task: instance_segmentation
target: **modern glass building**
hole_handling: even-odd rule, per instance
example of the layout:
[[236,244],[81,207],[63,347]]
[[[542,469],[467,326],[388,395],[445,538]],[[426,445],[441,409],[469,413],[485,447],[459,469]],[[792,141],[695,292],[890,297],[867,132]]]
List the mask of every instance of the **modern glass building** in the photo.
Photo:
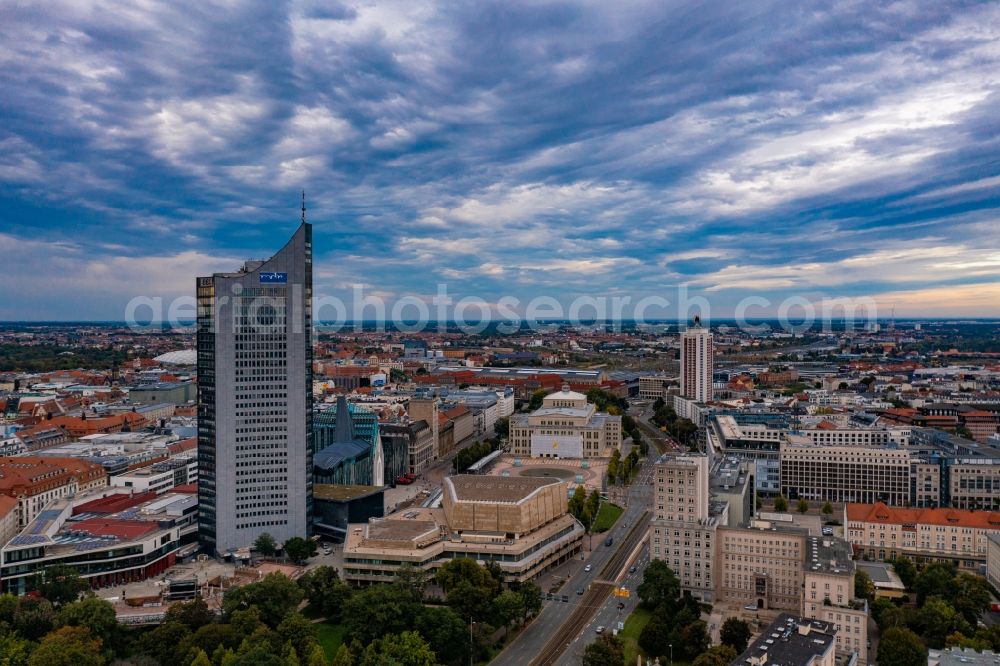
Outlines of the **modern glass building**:
[[286,245],[270,259],[247,261],[239,271],[197,278],[197,369],[198,377],[199,539],[205,552],[222,554],[251,545],[262,532],[270,533],[279,543],[293,536],[307,536],[311,524],[312,492],[312,350],[311,338],[312,264],[312,227],[304,221]]
[[314,415],[314,482],[318,484],[384,486],[384,460],[377,416],[361,407],[349,404],[342,394],[337,400],[335,409],[319,412]]

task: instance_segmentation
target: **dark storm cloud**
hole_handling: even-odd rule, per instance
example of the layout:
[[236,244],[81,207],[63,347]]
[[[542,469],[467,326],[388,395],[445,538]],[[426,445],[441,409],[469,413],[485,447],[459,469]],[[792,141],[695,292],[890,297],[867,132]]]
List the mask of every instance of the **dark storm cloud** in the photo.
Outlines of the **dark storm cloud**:
[[[439,280],[492,300],[502,294],[654,293],[685,280],[725,306],[749,289],[776,296],[797,291],[883,295],[903,291],[917,308],[925,291],[949,284],[994,283],[1000,274],[998,100],[1000,10],[992,3],[415,3],[326,3],[36,3],[6,7],[0,29],[0,191],[3,247],[19,270],[17,296],[0,308],[0,318],[114,316],[137,287],[133,272],[148,275],[141,288],[164,294],[187,293],[194,271],[226,269],[242,255],[260,255],[276,248],[295,224],[298,189],[307,188],[316,231],[318,291],[336,293],[357,282],[391,296],[431,294]],[[66,283],[38,281],[39,265],[56,265],[78,277]],[[119,276],[111,295],[89,293],[111,275]]]

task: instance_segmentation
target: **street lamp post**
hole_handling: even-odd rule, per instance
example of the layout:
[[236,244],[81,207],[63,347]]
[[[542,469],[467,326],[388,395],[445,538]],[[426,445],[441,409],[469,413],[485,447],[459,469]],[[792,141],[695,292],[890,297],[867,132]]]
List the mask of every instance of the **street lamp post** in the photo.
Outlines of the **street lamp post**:
[[470,615],[470,655],[469,662],[470,666],[473,666],[474,651],[473,628],[474,623]]
[[672,644],[669,644],[670,654],[670,666],[672,666],[673,657],[672,654]]

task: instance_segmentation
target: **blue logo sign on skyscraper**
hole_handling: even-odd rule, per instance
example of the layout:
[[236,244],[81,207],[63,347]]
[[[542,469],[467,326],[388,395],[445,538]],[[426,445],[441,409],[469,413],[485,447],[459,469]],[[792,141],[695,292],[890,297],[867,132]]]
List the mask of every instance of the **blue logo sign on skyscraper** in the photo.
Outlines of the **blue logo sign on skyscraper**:
[[265,284],[283,284],[287,283],[287,273],[281,272],[262,272],[260,275],[260,283]]

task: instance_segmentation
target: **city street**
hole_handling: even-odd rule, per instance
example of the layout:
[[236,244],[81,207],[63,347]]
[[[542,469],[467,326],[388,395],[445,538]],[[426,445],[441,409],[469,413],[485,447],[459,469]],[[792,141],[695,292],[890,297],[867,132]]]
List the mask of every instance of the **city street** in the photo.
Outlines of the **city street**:
[[[647,461],[629,489],[627,507],[612,530],[595,538],[595,549],[583,564],[590,564],[592,569],[589,573],[581,567],[574,571],[559,592],[568,596],[569,602],[547,601],[538,617],[500,654],[490,663],[499,666],[526,666],[535,658],[550,639],[558,633],[563,624],[582,598],[578,591],[583,590],[596,581],[603,566],[624,544],[624,539],[632,523],[650,508],[652,497],[652,465]],[[616,606],[619,598],[612,596],[594,612],[601,620],[595,620],[582,632],[568,641],[571,650],[560,657],[560,663],[579,664],[579,657],[595,627],[603,621],[609,623],[604,625],[613,627],[613,616],[617,613]],[[648,548],[644,547],[638,549],[643,567],[648,559]],[[628,585],[635,585],[642,568],[629,579]],[[613,547],[604,546],[605,538],[614,537]],[[581,636],[589,637],[586,641],[579,641]],[[627,602],[635,603],[634,597]],[[579,654],[575,649],[579,644]]]

